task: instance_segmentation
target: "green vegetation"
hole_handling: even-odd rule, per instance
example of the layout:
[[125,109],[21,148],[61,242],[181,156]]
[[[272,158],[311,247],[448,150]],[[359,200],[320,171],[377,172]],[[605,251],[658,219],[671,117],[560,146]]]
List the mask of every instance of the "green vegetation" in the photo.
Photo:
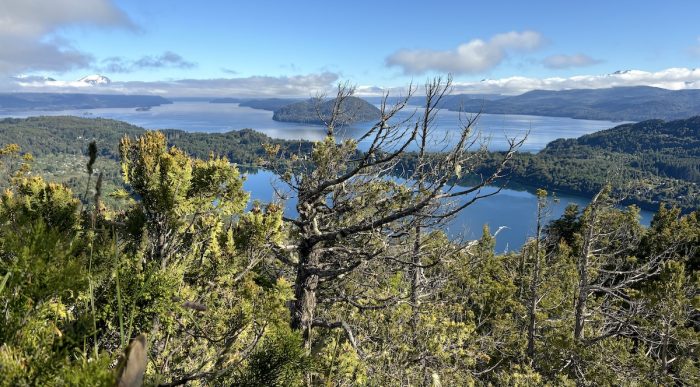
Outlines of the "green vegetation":
[[[285,176],[300,197],[299,218],[285,219],[278,203],[256,203],[248,212],[239,171],[223,157],[195,158],[166,142],[186,139],[183,132],[146,132],[115,121],[62,118],[57,121],[74,128],[72,134],[59,135],[52,145],[82,164],[83,176],[75,175],[81,194],[31,173],[32,159],[15,144],[0,149],[5,188],[0,205],[0,385],[113,385],[119,381],[143,379],[148,386],[205,385],[372,385],[695,385],[699,384],[700,220],[696,211],[683,216],[678,209],[661,207],[649,228],[640,226],[636,207],[618,208],[608,187],[600,191],[586,208],[569,207],[561,218],[540,226],[521,251],[496,256],[492,232],[485,227],[481,240],[469,242],[449,241],[443,232],[427,227],[452,209],[434,207],[442,190],[432,191],[436,183],[449,190],[452,175],[475,168],[481,162],[456,148],[441,164],[418,151],[413,184],[376,178],[400,159],[378,149],[359,158],[354,140],[337,144],[333,136],[294,153],[282,143],[268,143],[264,157],[271,168],[285,166]],[[105,202],[100,165],[115,157],[126,189],[113,193],[118,209]],[[99,140],[86,157],[79,156],[83,124],[104,124],[91,135]],[[252,132],[220,134],[217,140],[240,144],[261,135]],[[547,212],[550,200],[546,191],[539,190],[538,221]],[[115,144],[107,143],[109,125],[120,125],[124,136]],[[27,128],[54,120],[39,118],[2,123]],[[194,153],[203,153],[210,135],[196,135]],[[429,102],[424,114],[432,118],[439,98]],[[390,127],[378,124],[373,135],[381,138]],[[74,148],[63,148],[60,138],[72,139]],[[427,124],[413,134],[430,130]]]
[[[22,119],[7,118],[0,121],[0,144],[17,144],[23,149],[31,149],[34,160],[33,169],[49,181],[65,183],[75,191],[84,190],[84,158],[89,143],[94,141],[97,145],[99,157],[95,166],[96,170],[103,173],[105,192],[109,193],[123,186],[118,164],[119,160],[118,143],[123,136],[136,136],[146,133],[145,129],[119,121],[97,118],[84,118],[68,116],[44,116]],[[279,144],[290,152],[310,152],[311,143],[275,140],[260,133],[247,129],[218,134],[190,133],[177,130],[169,130],[163,131],[170,143],[180,147],[196,157],[207,158],[212,153],[224,156],[233,162],[243,166],[256,165],[265,154],[263,144]]]
[[[610,181],[617,181],[616,189],[624,196],[623,202],[656,212],[661,202],[675,205],[688,212],[700,207],[700,118],[665,122],[658,120],[623,125],[576,139],[556,140],[537,154],[517,153],[506,170],[505,179],[529,188],[540,187],[559,192],[592,196]],[[115,145],[123,135],[138,135],[144,133],[144,129],[115,120],[69,117],[34,117],[25,119],[0,119],[0,144],[16,143],[23,149],[33,149],[34,169],[49,180],[65,183],[75,190],[81,187],[82,157],[90,141],[97,141],[100,157],[96,167],[104,172],[106,192],[110,192],[122,185],[117,164],[119,156]],[[211,153],[224,156],[241,166],[257,166],[265,155],[263,144],[280,145],[286,154],[310,154],[312,143],[305,141],[288,141],[272,139],[263,134],[247,129],[225,133],[189,133],[177,130],[164,131],[170,143],[197,157],[206,158]],[[474,175],[487,175],[497,168],[502,155],[498,153],[484,155],[484,160],[473,173],[461,179],[463,184],[472,184]],[[405,153],[403,167],[411,169],[417,154]]]
[[[657,210],[660,202],[672,203],[687,212],[700,208],[700,116],[688,119],[665,122],[660,120],[654,120],[622,125],[575,139],[562,139],[551,142],[545,149],[536,154],[518,154],[507,173],[510,180],[526,185],[592,196],[608,183],[615,182],[615,187],[626,203],[632,203],[653,211]],[[495,167],[487,167],[497,162],[487,160],[482,171],[487,172]]]
[[361,98],[353,97],[348,97],[340,105],[336,99],[325,100],[321,98],[316,98],[305,101],[288,104],[275,110],[272,118],[277,121],[290,122],[307,123],[325,125],[329,123],[331,118],[337,119],[336,125],[348,124],[354,122],[377,121],[380,117],[380,110],[376,107]]
[[[124,210],[112,211],[102,203],[101,176],[96,179],[95,193],[83,203],[67,188],[30,175],[25,162],[10,174],[12,178],[0,204],[0,290],[3,299],[0,326],[0,385],[114,385],[118,377],[128,377],[135,369],[145,368],[147,385],[155,385],[199,375],[223,383],[241,383],[256,375],[275,384],[297,379],[306,355],[300,351],[286,351],[291,347],[298,348],[298,339],[288,326],[284,304],[292,295],[284,278],[270,278],[257,271],[268,253],[263,242],[278,236],[281,213],[275,206],[243,214],[247,196],[241,189],[242,182],[237,169],[221,158],[193,159],[177,149],[167,147],[164,134],[150,132],[137,138],[124,137],[120,144],[122,176],[130,191],[118,194]],[[142,350],[132,346],[119,371],[111,369],[133,336],[146,340],[147,364]],[[17,146],[3,149],[3,166],[9,167],[18,150]],[[277,363],[256,365],[268,356],[277,356]],[[86,170],[95,172],[95,159],[91,156]]]

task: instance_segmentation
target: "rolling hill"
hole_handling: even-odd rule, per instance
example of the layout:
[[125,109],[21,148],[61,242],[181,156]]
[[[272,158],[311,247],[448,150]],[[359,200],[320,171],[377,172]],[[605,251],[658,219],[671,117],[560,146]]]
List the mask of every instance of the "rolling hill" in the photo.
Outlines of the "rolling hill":
[[[282,107],[274,111],[273,119],[277,121],[317,124],[323,124],[331,114],[335,100],[330,100],[322,101],[319,106],[315,100],[311,99],[305,101],[289,104]],[[341,107],[342,115],[340,124],[347,124],[355,122],[362,122],[375,120],[380,117],[380,110],[376,107],[363,99],[356,97],[348,97],[343,103]]]

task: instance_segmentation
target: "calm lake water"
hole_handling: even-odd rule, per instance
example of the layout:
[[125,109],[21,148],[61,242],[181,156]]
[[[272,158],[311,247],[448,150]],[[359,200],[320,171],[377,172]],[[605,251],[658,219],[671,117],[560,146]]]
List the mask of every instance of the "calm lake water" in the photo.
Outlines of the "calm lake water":
[[[492,233],[504,226],[496,239],[496,252],[519,250],[526,240],[535,234],[537,207],[537,198],[530,192],[507,189],[503,189],[499,194],[477,201],[459,214],[448,223],[446,231],[451,238],[461,238],[467,240],[473,240],[481,237],[483,225],[487,223]],[[273,186],[283,192],[286,187],[274,174],[268,171],[260,170],[247,173],[244,188],[251,193],[251,200],[258,200],[264,203],[278,200]],[[588,204],[589,199],[570,195],[556,195],[556,200],[550,200],[547,208],[546,219],[551,220],[560,217],[569,204],[577,204],[581,209]],[[296,214],[294,197],[290,197],[285,203],[285,214],[292,216]],[[647,211],[640,211],[641,222],[648,226],[653,214]],[[497,188],[489,187],[481,191],[485,193],[492,192]]]
[[[172,104],[154,107],[148,111],[140,112],[132,108],[91,109],[87,110],[0,112],[0,117],[24,117],[40,115],[68,115],[109,118],[119,120],[150,129],[178,129],[194,132],[221,132],[251,128],[275,138],[290,139],[321,140],[326,134],[321,126],[272,121],[272,112],[242,107],[235,104],[211,104],[207,102],[189,102],[179,101]],[[477,202],[458,215],[449,225],[447,232],[454,238],[479,239],[483,224],[488,224],[492,231],[506,226],[498,236],[496,248],[499,252],[519,249],[528,237],[534,234],[537,201],[532,192],[504,189],[497,195]],[[531,152],[539,151],[549,142],[558,138],[571,138],[613,127],[619,124],[607,121],[581,120],[566,118],[514,115],[482,114],[476,126],[482,139],[487,139],[490,150],[501,150],[507,147],[507,137],[521,137],[528,133],[528,138],[521,150]],[[459,126],[460,117],[458,112],[441,111],[438,119],[435,123],[435,140],[432,145],[433,150],[440,150],[451,140]],[[271,183],[275,176],[266,170],[248,174],[245,187],[251,194],[252,199],[268,202],[275,199]],[[589,199],[568,195],[558,195],[558,202],[551,203],[549,219],[558,218],[570,202],[584,207]],[[358,136],[369,124],[361,124],[343,129],[345,136]],[[641,222],[648,225],[653,214],[644,210],[641,214]],[[408,117],[414,111],[410,108],[400,114],[397,119]],[[290,200],[287,204],[287,213],[293,214],[295,205]]]

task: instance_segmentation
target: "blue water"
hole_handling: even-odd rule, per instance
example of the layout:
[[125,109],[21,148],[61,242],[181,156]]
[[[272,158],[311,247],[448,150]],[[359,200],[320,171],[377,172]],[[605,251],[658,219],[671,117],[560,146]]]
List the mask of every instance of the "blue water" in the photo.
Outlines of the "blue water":
[[[251,128],[275,138],[292,139],[319,140],[325,136],[325,130],[320,126],[272,121],[272,112],[241,107],[236,104],[211,104],[207,102],[177,102],[172,104],[154,107],[148,111],[140,112],[130,108],[93,109],[87,110],[0,112],[0,117],[24,117],[40,115],[69,115],[117,119],[150,129],[178,129],[194,132],[221,132]],[[534,233],[537,199],[531,192],[505,189],[498,194],[477,202],[455,217],[447,226],[446,230],[452,238],[476,239],[480,237],[483,225],[488,224],[492,231],[505,227],[497,236],[497,251],[516,250]],[[619,124],[607,121],[581,120],[566,118],[514,115],[482,114],[476,126],[481,140],[486,141],[490,150],[504,150],[507,146],[507,138],[528,135],[527,140],[520,150],[532,152],[540,150],[549,142],[558,138],[571,138],[609,128]],[[433,150],[440,150],[449,145],[459,131],[460,117],[458,112],[441,111],[434,125]],[[271,184],[275,176],[269,172],[261,171],[248,175],[245,187],[251,194],[252,198],[265,202],[276,200]],[[589,199],[568,195],[559,195],[557,202],[552,202],[549,207],[549,219],[558,218],[570,202],[584,207]],[[360,124],[343,129],[341,135],[356,137],[367,128],[368,124]],[[295,215],[293,198],[286,202],[286,210],[289,215]],[[641,218],[642,224],[649,224],[652,216],[650,212],[642,211]],[[415,108],[409,108],[398,115],[397,119],[407,118]],[[368,145],[360,143],[361,148]]]
[[[478,201],[468,207],[448,223],[445,230],[450,237],[454,239],[472,240],[480,238],[484,224],[488,225],[492,233],[504,226],[496,238],[496,251],[501,252],[513,250],[519,250],[526,240],[535,234],[537,207],[537,198],[530,192],[507,189],[503,189],[498,194]],[[264,203],[281,201],[276,193],[286,194],[285,186],[272,172],[259,170],[247,174],[244,188],[251,193],[251,200],[258,200]],[[567,195],[556,195],[556,200],[550,200],[546,208],[546,220],[558,219],[569,204],[577,204],[581,209],[588,204],[589,200],[583,197]],[[294,217],[296,213],[294,196],[289,195],[284,202],[286,215]],[[653,217],[653,213],[643,210],[640,214],[642,224],[648,225]],[[489,187],[481,193],[493,192],[497,188]]]

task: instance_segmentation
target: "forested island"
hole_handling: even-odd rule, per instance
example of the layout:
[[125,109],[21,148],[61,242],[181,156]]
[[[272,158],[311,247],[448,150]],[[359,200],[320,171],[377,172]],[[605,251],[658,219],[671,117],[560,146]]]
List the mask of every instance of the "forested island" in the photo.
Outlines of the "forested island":
[[92,94],[64,93],[0,93],[0,111],[5,110],[65,110],[86,109],[109,108],[143,108],[163,105],[172,103],[171,101],[159,96],[147,95]]
[[285,105],[275,110],[273,114],[273,120],[287,122],[291,122],[317,124],[322,125],[329,122],[334,110],[338,108],[337,120],[336,124],[347,124],[355,122],[377,121],[380,116],[380,110],[376,107],[363,99],[356,97],[349,97],[343,100],[341,106],[336,106],[336,99],[323,100],[321,99],[312,99]]

